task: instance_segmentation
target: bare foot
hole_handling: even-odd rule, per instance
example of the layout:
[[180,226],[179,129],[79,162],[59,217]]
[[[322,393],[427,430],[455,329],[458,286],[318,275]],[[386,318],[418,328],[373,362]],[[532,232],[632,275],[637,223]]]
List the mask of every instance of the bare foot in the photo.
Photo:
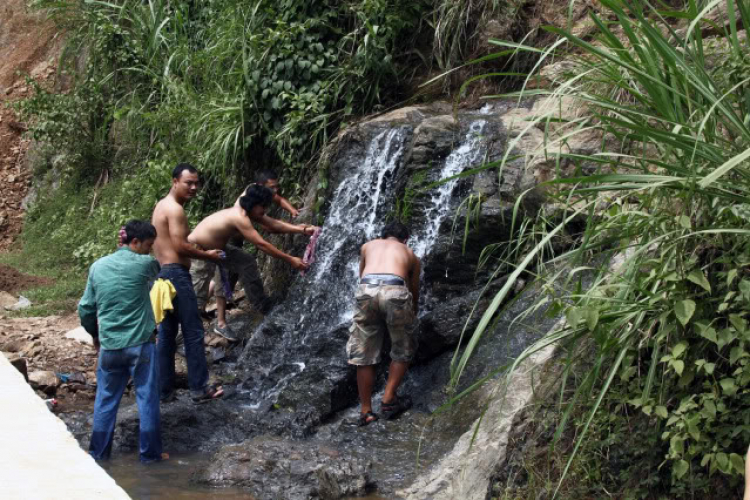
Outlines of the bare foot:
[[161,459],[162,461],[167,460],[169,460],[170,457],[168,453],[161,453]]

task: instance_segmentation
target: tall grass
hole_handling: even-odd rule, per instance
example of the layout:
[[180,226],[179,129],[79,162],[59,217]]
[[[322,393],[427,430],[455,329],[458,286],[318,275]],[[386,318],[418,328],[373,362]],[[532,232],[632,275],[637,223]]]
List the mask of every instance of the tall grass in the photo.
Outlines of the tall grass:
[[[621,255],[623,262],[616,274],[603,265],[593,287],[573,292],[553,304],[553,310],[565,310],[567,324],[528,348],[513,364],[511,371],[533,353],[553,343],[566,351],[566,372],[581,371],[586,382],[577,387],[565,406],[556,437],[560,437],[574,410],[582,405],[588,412],[577,429],[576,445],[559,479],[562,483],[578,451],[586,447],[587,433],[602,409],[625,420],[635,412],[657,437],[664,462],[635,464],[644,476],[659,476],[651,488],[674,495],[707,493],[718,471],[736,481],[744,472],[743,452],[750,440],[750,362],[748,317],[750,244],[750,162],[750,74],[742,64],[749,42],[737,32],[750,22],[750,8],[740,1],[716,0],[702,7],[690,0],[680,11],[664,11],[644,1],[602,0],[603,15],[590,14],[596,28],[593,41],[586,41],[563,29],[546,28],[560,39],[540,55],[540,63],[563,56],[576,59],[576,72],[557,79],[550,90],[523,89],[509,96],[547,98],[587,108],[586,118],[559,117],[553,109],[526,126],[547,130],[546,154],[581,171],[585,167],[597,169],[595,175],[558,178],[546,184],[548,194],[563,211],[588,213],[587,226],[577,248],[554,258],[585,265],[597,254]],[[565,225],[547,226],[544,236],[521,231],[509,249],[517,263],[513,278],[536,265],[538,275],[551,261],[536,258]],[[454,360],[452,382],[455,386],[513,284],[498,292],[464,349]],[[566,154],[565,143],[593,130],[601,134],[606,148],[592,154]],[[729,9],[728,24],[710,44],[703,38],[702,29],[717,29],[704,20],[707,13],[724,5]],[[539,52],[535,48],[518,46],[518,52]],[[614,432],[626,432],[611,423]],[[506,159],[496,165],[501,171]]]

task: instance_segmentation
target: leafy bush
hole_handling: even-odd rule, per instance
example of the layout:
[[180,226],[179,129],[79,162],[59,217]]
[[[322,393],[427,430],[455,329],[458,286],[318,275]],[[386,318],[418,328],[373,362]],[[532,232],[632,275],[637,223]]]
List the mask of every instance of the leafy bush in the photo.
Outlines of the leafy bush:
[[[573,412],[586,407],[572,451],[559,479],[566,477],[578,450],[591,451],[588,432],[609,415],[624,421],[633,410],[642,413],[635,421],[657,450],[637,466],[642,470],[662,470],[670,473],[654,477],[642,495],[710,497],[714,482],[736,485],[744,473],[744,456],[750,437],[750,340],[749,314],[750,278],[747,267],[750,244],[750,215],[746,202],[750,194],[750,102],[747,98],[748,73],[744,61],[748,43],[737,36],[738,22],[750,23],[750,11],[742,2],[726,1],[730,15],[720,52],[712,54],[726,62],[711,65],[701,29],[714,27],[701,19],[721,2],[715,0],[701,11],[690,1],[681,12],[664,13],[641,1],[602,0],[603,16],[590,15],[597,28],[592,44],[564,30],[549,28],[561,38],[541,55],[542,60],[561,56],[566,42],[579,54],[574,72],[557,81],[554,90],[522,90],[512,96],[544,95],[589,108],[587,117],[559,119],[554,109],[534,121],[548,133],[547,153],[561,163],[596,169],[596,175],[557,179],[548,183],[550,197],[569,214],[566,223],[580,213],[589,217],[579,248],[554,258],[594,267],[593,255],[618,255],[621,262],[614,273],[608,263],[599,268],[599,277],[588,290],[575,285],[564,299],[554,298],[553,311],[565,311],[567,324],[529,348],[517,361],[554,342],[567,349],[567,373],[578,370],[585,375],[566,405],[557,431],[559,437]],[[563,225],[544,227],[544,234],[522,233],[512,249],[520,249],[514,278],[536,262],[538,275],[545,275],[544,249],[562,233]],[[455,361],[454,379],[460,377],[471,353],[512,284],[512,279],[487,309],[464,354]],[[565,154],[564,142],[591,131],[599,132],[607,149],[588,155]],[[608,426],[621,442],[627,442],[628,425]]]

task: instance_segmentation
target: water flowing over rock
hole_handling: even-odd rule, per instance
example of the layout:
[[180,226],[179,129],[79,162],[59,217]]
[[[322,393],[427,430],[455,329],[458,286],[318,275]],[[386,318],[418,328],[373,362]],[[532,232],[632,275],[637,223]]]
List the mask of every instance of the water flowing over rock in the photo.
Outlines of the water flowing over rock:
[[[198,479],[212,484],[240,484],[261,498],[276,498],[258,479],[270,466],[271,474],[282,474],[272,462],[297,449],[305,467],[283,462],[298,472],[299,495],[354,494],[349,486],[374,483],[380,493],[394,495],[416,478],[418,449],[422,469],[438,463],[479,415],[484,403],[477,394],[434,419],[430,414],[445,403],[454,349],[470,335],[480,316],[506,278],[493,275],[494,265],[479,266],[479,257],[487,245],[501,243],[508,238],[518,195],[531,189],[527,202],[519,206],[519,215],[539,209],[544,197],[532,192],[538,180],[546,177],[550,158],[539,153],[545,133],[518,135],[531,118],[545,112],[538,102],[507,101],[456,114],[448,103],[404,108],[361,123],[342,132],[326,152],[319,174],[307,192],[327,182],[327,203],[322,207],[325,218],[314,268],[304,276],[293,277],[285,298],[257,327],[243,332],[247,342],[232,371],[241,383],[222,401],[211,403],[205,412],[190,411],[185,400],[164,406],[165,446],[173,450],[195,448],[214,450],[222,443],[238,443],[217,452],[214,466]],[[355,369],[347,364],[345,352],[358,274],[359,246],[377,236],[386,222],[393,217],[407,218],[413,235],[408,243],[424,261],[419,319],[414,326],[421,346],[401,388],[414,397],[414,407],[396,421],[381,421],[360,429],[352,424],[359,412]],[[555,322],[542,311],[520,323],[513,320],[538,297],[538,290],[524,290],[520,281],[511,295],[521,294],[510,309],[500,315],[481,343],[457,391],[515,357]],[[120,423],[120,447],[133,448],[137,442],[137,422],[133,413]],[[506,158],[502,171],[495,168],[464,176],[468,170]],[[567,146],[571,152],[596,147],[594,139]],[[379,367],[376,391],[382,389],[387,371],[387,362]],[[334,466],[319,445],[324,442],[336,457]],[[374,395],[375,411],[379,410],[379,395]]]

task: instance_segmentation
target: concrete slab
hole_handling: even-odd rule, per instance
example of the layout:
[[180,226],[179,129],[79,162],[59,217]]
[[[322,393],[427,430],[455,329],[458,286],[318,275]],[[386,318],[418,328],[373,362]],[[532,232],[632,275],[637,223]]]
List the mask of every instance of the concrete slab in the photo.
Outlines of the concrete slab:
[[0,498],[17,500],[32,499],[37,500],[56,499],[99,499],[126,500],[130,498],[100,466],[83,450],[62,421],[49,411],[44,403],[33,391],[21,375],[4,356],[0,356],[0,451]]

